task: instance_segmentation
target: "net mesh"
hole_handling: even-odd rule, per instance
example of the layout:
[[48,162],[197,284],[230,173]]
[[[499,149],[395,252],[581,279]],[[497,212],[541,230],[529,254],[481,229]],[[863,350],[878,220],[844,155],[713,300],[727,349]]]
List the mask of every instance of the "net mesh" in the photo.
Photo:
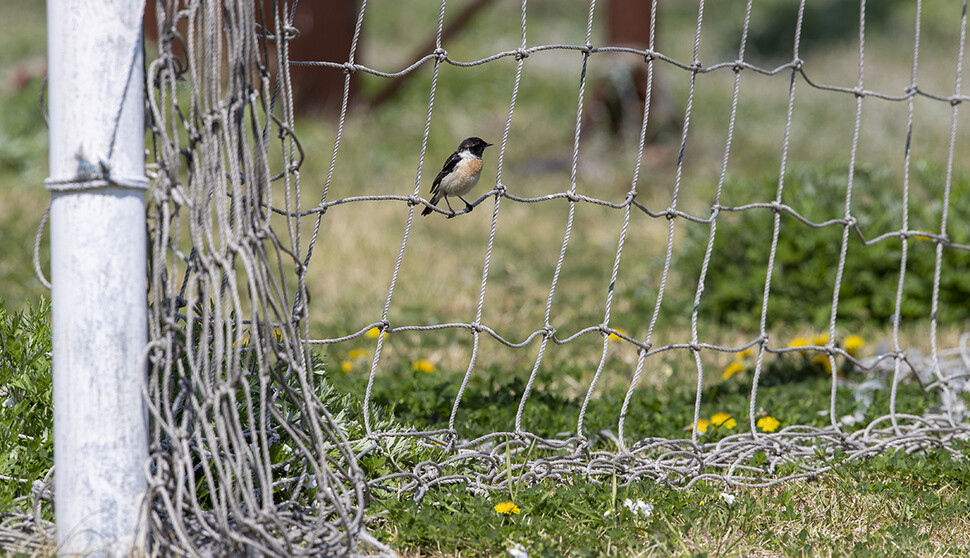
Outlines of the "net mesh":
[[[701,62],[705,2],[699,2],[690,61],[656,47],[657,3],[653,3],[649,43],[645,49],[596,43],[597,2],[589,2],[583,43],[529,45],[529,1],[521,1],[520,45],[465,62],[449,55],[441,37],[453,3],[441,0],[434,49],[400,71],[382,71],[360,63],[356,52],[372,8],[362,0],[347,59],[291,61],[288,44],[297,37],[297,2],[158,1],[158,53],[147,69],[151,152],[150,372],[147,391],[152,431],[149,492],[151,549],[159,553],[249,552],[270,555],[326,555],[345,552],[392,553],[364,529],[369,498],[406,494],[418,499],[438,486],[459,485],[478,493],[504,489],[511,482],[566,481],[580,474],[588,482],[629,482],[647,478],[681,489],[706,479],[730,486],[762,486],[818,476],[834,467],[833,454],[856,460],[894,449],[947,448],[970,433],[965,406],[970,360],[967,336],[953,350],[939,347],[939,320],[947,254],[970,250],[948,234],[948,211],[961,162],[958,145],[966,30],[966,2],[951,63],[956,76],[947,92],[919,82],[921,1],[916,2],[910,79],[902,91],[872,88],[866,70],[866,1],[860,1],[855,85],[828,85],[802,60],[800,48],[806,2],[798,5],[789,60],[769,68],[748,61],[753,2],[745,3],[737,52],[712,65]],[[511,63],[516,66],[491,188],[471,205],[491,213],[470,320],[436,323],[432,315],[404,320],[398,283],[407,280],[415,243],[427,242],[413,217],[426,206],[427,170],[437,171],[429,146],[440,82],[477,66]],[[408,195],[395,186],[342,196],[339,173],[343,135],[356,123],[349,110],[352,77],[359,73],[390,79],[429,70],[430,86],[413,188]],[[392,206],[402,233],[385,276],[367,278],[388,283],[379,312],[349,317],[347,331],[315,325],[311,278],[326,249],[327,221],[336,210],[369,204]],[[567,188],[531,198],[522,184],[503,182],[524,72],[563,52],[572,54],[578,84]],[[581,184],[589,64],[613,57],[638,60],[645,70],[631,184],[619,199],[592,196]],[[760,426],[759,388],[773,358],[806,354],[818,357],[830,372],[848,364],[870,378],[886,378],[890,393],[889,412],[861,426],[848,418],[837,397],[841,379],[833,371],[826,426],[788,425],[773,433]],[[567,206],[548,290],[539,304],[539,322],[522,332],[489,317],[489,285],[498,282],[494,266],[504,215],[532,203]],[[802,89],[851,103],[851,138],[840,213],[819,219],[802,213],[790,198],[790,151]],[[720,226],[734,214],[770,212],[768,256],[755,335],[726,344],[704,331],[705,290],[722,278],[712,266]],[[787,278],[776,276],[779,242],[784,228],[837,230],[839,247],[831,281],[818,287],[832,290],[826,336],[795,347],[772,335],[770,295]],[[390,361],[418,362],[422,338],[461,332],[466,369],[449,408],[432,427],[405,426],[374,401]],[[723,201],[735,155],[735,132],[747,80],[755,74],[786,85],[775,197],[737,206]],[[890,341],[878,355],[864,359],[838,342],[846,267],[857,239],[863,249],[892,243],[899,264],[895,282]],[[856,176],[865,107],[877,101],[905,107],[899,221],[876,237],[859,223]],[[698,78],[733,73],[726,132],[711,203],[701,213],[684,209],[684,189]],[[316,177],[304,171],[311,149],[299,138],[290,71],[295,67],[345,72],[344,91],[326,172]],[[664,368],[665,358],[679,358],[696,372],[693,425],[680,437],[645,437],[629,422],[643,383]],[[659,206],[642,190],[659,71],[688,82],[669,199]],[[571,345],[594,351],[595,370],[579,385],[575,421],[568,432],[534,432],[529,428],[529,405],[548,387],[540,381],[557,349]],[[514,418],[505,429],[471,434],[459,427],[493,348],[527,354]],[[702,435],[702,412],[715,358],[752,353],[749,411],[737,433],[714,439]],[[664,249],[650,272],[656,286],[635,337],[611,322],[617,294],[634,230],[660,223]],[[910,224],[913,129],[922,118],[947,131],[938,223],[919,229]],[[907,344],[903,316],[911,270],[911,241],[931,242],[934,250],[926,355]],[[616,230],[608,274],[576,283],[563,278],[570,250],[588,234],[577,215],[591,205],[603,209],[601,226]],[[337,364],[320,356],[368,344],[369,375],[361,402],[327,381]],[[615,427],[591,432],[586,413],[624,350],[635,356],[624,365],[625,399],[616,401]],[[696,281],[671,283],[675,250],[686,227],[701,229],[705,248]],[[695,293],[684,338],[670,341],[663,330],[664,303],[673,288]],[[565,288],[602,301],[597,320],[567,329],[557,315]],[[917,415],[896,408],[897,391],[906,381],[917,381],[931,402]],[[370,465],[376,457],[392,462],[390,473]],[[855,392],[862,399],[875,388],[864,383]]]

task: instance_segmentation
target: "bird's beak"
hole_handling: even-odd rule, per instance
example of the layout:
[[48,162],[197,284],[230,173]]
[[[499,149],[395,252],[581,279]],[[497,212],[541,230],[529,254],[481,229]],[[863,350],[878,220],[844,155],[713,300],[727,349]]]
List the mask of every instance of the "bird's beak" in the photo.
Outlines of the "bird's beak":
[[485,147],[491,146],[494,144],[488,143],[486,141]]

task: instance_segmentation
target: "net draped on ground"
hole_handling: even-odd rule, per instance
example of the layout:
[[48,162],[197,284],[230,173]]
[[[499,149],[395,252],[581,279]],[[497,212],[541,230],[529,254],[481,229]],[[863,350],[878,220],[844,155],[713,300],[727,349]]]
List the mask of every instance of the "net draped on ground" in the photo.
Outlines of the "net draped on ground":
[[[928,91],[916,83],[920,29],[917,25],[911,84],[903,93],[867,90],[864,78],[864,24],[859,33],[859,78],[855,88],[814,82],[799,53],[804,1],[800,5],[791,60],[767,69],[745,61],[752,2],[748,2],[736,59],[705,66],[698,59],[703,17],[698,16],[692,61],[676,60],[653,48],[642,49],[592,44],[597,3],[590,4],[585,44],[527,44],[528,1],[522,0],[521,47],[472,61],[452,60],[442,44],[442,27],[457,3],[442,0],[435,50],[400,72],[382,72],[358,63],[356,51],[370,6],[362,2],[347,60],[290,61],[287,41],[300,36],[293,24],[298,2],[158,1],[158,54],[147,66],[152,186],[148,211],[150,234],[150,334],[148,400],[151,426],[151,460],[148,466],[151,550],[169,552],[243,549],[265,555],[323,555],[343,551],[390,552],[365,532],[368,500],[389,494],[421,496],[437,486],[458,484],[478,493],[502,488],[508,483],[583,476],[588,482],[629,482],[647,477],[679,489],[706,479],[732,486],[764,486],[824,473],[834,465],[826,458],[838,449],[852,460],[897,448],[947,447],[954,438],[967,439],[970,429],[961,399],[970,371],[970,341],[953,350],[936,347],[940,273],[945,250],[970,250],[947,237],[946,210],[937,231],[909,229],[905,218],[896,231],[862,241],[867,245],[898,238],[902,247],[893,336],[898,344],[899,308],[907,273],[906,238],[921,237],[936,243],[930,355],[924,357],[897,344],[876,358],[858,360],[835,343],[838,306],[850,235],[862,236],[852,212],[852,182],[863,103],[871,97],[907,105],[910,133],[918,97],[947,106],[950,128],[943,207],[949,203],[951,179],[959,164],[955,150],[958,111],[968,98],[960,89],[966,26],[964,7],[953,92]],[[762,310],[759,335],[738,348],[710,344],[698,335],[698,317],[719,217],[726,212],[769,210],[774,216],[763,308],[767,307],[782,214],[792,216],[805,227],[843,229],[827,343],[805,348],[827,358],[835,370],[837,358],[891,377],[893,395],[901,381],[915,374],[939,404],[936,412],[913,416],[895,410],[860,429],[843,431],[832,389],[828,428],[790,425],[770,434],[755,428],[759,382],[766,356],[794,350],[769,338],[766,310]],[[517,65],[503,136],[497,143],[496,181],[480,200],[480,211],[493,211],[475,321],[434,325],[392,322],[388,319],[416,211],[425,208],[420,169],[437,161],[425,157],[441,66],[464,68],[510,59]],[[358,340],[375,328],[390,333],[464,329],[474,337],[470,361],[448,422],[429,432],[405,428],[382,421],[370,398],[386,336],[376,335],[367,392],[357,421],[347,408],[357,404],[325,383],[324,364],[313,349]],[[633,338],[609,325],[613,290],[591,283],[590,293],[607,292],[603,320],[564,338],[558,337],[551,309],[577,209],[580,204],[605,205],[622,225],[609,284],[616,283],[631,215],[637,211],[668,225],[665,265],[656,270],[660,288],[645,338]],[[636,192],[650,117],[653,74],[659,64],[678,71],[691,80],[680,139],[682,149],[689,135],[695,78],[709,72],[734,72],[730,121],[715,199],[709,216],[690,215],[677,205],[684,158],[679,161],[671,201],[667,207],[647,207]],[[358,203],[406,204],[408,215],[381,316],[360,316],[356,333],[336,338],[310,328],[307,280],[322,223],[332,207]],[[350,78],[357,71],[388,78],[431,69],[431,85],[414,191],[333,199],[328,194],[340,159],[341,133],[354,122],[348,115]],[[678,439],[630,439],[624,420],[641,378],[664,352],[690,353],[699,375],[694,422],[700,419],[704,351],[736,353],[750,347],[756,356],[746,431],[706,443],[695,430]],[[516,197],[502,182],[503,158],[513,122],[522,72],[540,56],[561,50],[576,52],[579,84],[569,190],[535,198]],[[514,203],[541,203],[566,199],[570,205],[562,245],[545,308],[545,322],[524,339],[504,339],[495,324],[483,323],[490,260],[501,207]],[[648,76],[633,186],[618,204],[581,193],[576,188],[586,88],[586,64],[595,57],[641,56]],[[784,202],[788,146],[797,91],[805,87],[855,99],[856,109],[844,214],[823,223],[812,222]],[[776,198],[737,208],[719,204],[729,163],[742,76],[752,72],[788,81],[788,102]],[[546,438],[522,428],[522,417],[547,347],[602,335],[602,352],[572,434]],[[454,425],[485,337],[512,348],[538,348],[512,429],[468,440]],[[327,176],[309,178],[300,172],[305,153],[295,122],[290,70],[294,65],[342,69],[345,73],[344,96]],[[696,292],[690,340],[657,346],[652,340],[668,282],[676,222],[711,231],[698,283],[678,286]],[[638,355],[614,431],[590,434],[582,421],[615,342],[634,345]],[[361,462],[376,455],[396,456],[407,449],[428,457],[421,462],[375,478]],[[909,180],[910,148],[906,142],[904,196]],[[313,234],[305,235],[304,221],[313,221]]]

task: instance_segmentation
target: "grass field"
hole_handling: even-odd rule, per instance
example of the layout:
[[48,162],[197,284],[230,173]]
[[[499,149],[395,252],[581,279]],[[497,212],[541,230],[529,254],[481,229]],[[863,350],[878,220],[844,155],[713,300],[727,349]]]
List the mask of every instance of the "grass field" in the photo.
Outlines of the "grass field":
[[[408,495],[372,501],[370,529],[404,556],[514,556],[517,544],[528,556],[966,556],[970,535],[970,468],[941,448],[912,455],[895,453],[855,462],[836,454],[834,473],[768,488],[730,488],[701,481],[683,491],[644,481],[593,484],[578,474],[571,480],[474,495],[459,487],[441,488],[414,502]],[[478,135],[497,145],[489,149],[478,194],[494,185],[501,155],[503,183],[513,195],[533,197],[569,189],[581,56],[575,52],[536,53],[527,59],[505,151],[499,151],[515,77],[515,60],[508,58],[474,68],[441,67],[419,192],[423,197],[442,160],[464,136]],[[21,0],[0,4],[0,300],[5,301],[5,318],[38,305],[44,291],[32,272],[33,237],[49,194],[42,189],[46,177],[46,131],[38,103],[44,52],[44,5]],[[321,339],[351,334],[381,319],[408,208],[403,203],[354,203],[331,208],[324,221],[309,272],[311,334]],[[655,212],[669,207],[676,188],[678,209],[705,219],[709,214],[722,165],[735,77],[730,68],[697,76],[682,167],[677,167],[690,73],[658,63],[656,72],[667,113],[654,114],[637,184],[638,201]],[[388,317],[393,326],[474,321],[480,294],[493,202],[451,221],[439,215],[414,220]],[[502,200],[481,321],[516,343],[542,328],[570,205],[564,200],[526,205]],[[422,67],[394,101],[372,112],[351,111],[338,154],[328,200],[361,194],[410,194],[414,188],[428,101],[431,67]],[[446,423],[471,356],[472,338],[464,329],[389,334],[376,377],[373,401],[402,425],[436,429]],[[856,97],[809,87],[799,77],[788,158],[786,204],[816,221],[840,217],[855,119]],[[770,232],[751,212],[723,216],[697,334],[702,342],[738,348],[756,337]],[[768,323],[773,348],[827,332],[842,227],[814,232],[785,217]],[[738,205],[772,198],[779,170],[790,72],[767,76],[744,72],[722,205]],[[623,211],[578,203],[549,318],[561,339],[603,320]],[[854,177],[853,211],[869,238],[899,228],[907,104],[868,97],[864,101]],[[866,359],[890,348],[900,241],[851,245],[836,334],[841,344],[858,334],[866,345],[857,350]],[[455,425],[463,438],[509,429],[536,357],[537,341],[515,350],[485,337]],[[522,426],[538,435],[575,431],[580,406],[602,355],[603,338],[596,331],[563,345],[549,344]],[[669,221],[633,211],[610,309],[610,326],[644,340],[659,292]],[[626,437],[685,438],[693,421],[696,369],[688,351],[652,356],[635,391]],[[770,357],[759,393],[759,417],[773,416],[782,426],[826,426],[831,381],[822,364],[801,353]],[[910,229],[939,230],[951,105],[917,97],[912,143]],[[817,2],[801,53],[806,72],[815,82],[853,88],[858,78],[857,6],[849,2]],[[363,64],[388,72],[409,64],[410,52],[434,31],[439,2],[369,1],[363,41]],[[869,3],[864,88],[901,96],[911,81],[913,8],[906,2]],[[650,337],[655,347],[690,341],[690,314],[708,227],[676,219],[673,264],[659,316]],[[580,150],[575,190],[618,203],[632,187],[637,151],[635,133],[612,137],[593,125]],[[951,95],[961,31],[958,5],[924,0],[918,77],[921,91]],[[710,426],[700,441],[747,431],[752,359],[728,379],[723,373],[737,359],[716,350],[701,352],[705,372],[701,417],[720,413],[737,420]],[[928,353],[934,246],[910,239],[911,261],[899,342],[908,351]],[[450,58],[475,60],[519,45],[519,3],[501,0],[446,45]],[[584,422],[586,432],[614,431],[638,354],[631,343],[609,343],[609,354]],[[756,4],[746,61],[770,69],[788,61],[795,13],[780,3]],[[588,6],[581,2],[529,1],[528,44],[584,43]],[[299,117],[296,132],[308,154],[301,171],[304,208],[314,205],[322,193],[336,133],[335,118],[321,115]],[[846,367],[836,394],[839,416],[855,416],[859,427],[888,412],[889,377]],[[704,65],[737,59],[744,2],[708,2],[698,54]],[[938,346],[954,347],[970,322],[965,254],[946,252]],[[353,400],[363,399],[375,341],[368,337],[326,347],[328,383]],[[661,3],[657,50],[688,65],[692,61],[697,6]],[[44,378],[49,371],[30,359],[34,383],[22,383],[29,358],[45,351],[4,354],[7,395],[15,389],[39,406],[15,407],[47,421]],[[970,180],[960,157],[952,181],[950,240],[970,244]],[[924,393],[915,381],[903,381],[896,410],[917,415],[940,407],[937,392]],[[589,63],[587,102],[630,56],[593,55]],[[30,332],[44,343],[46,315],[0,323],[5,340]],[[966,153],[970,131],[967,110],[957,115],[956,153]],[[872,402],[859,403],[857,389],[866,380],[880,380]],[[5,459],[6,466],[31,466],[23,475],[43,473],[45,461]],[[384,82],[372,75],[360,81],[366,96]],[[30,445],[31,456],[49,459],[49,445]],[[26,422],[24,415],[0,414],[4,426]],[[593,44],[605,40],[597,24]]]

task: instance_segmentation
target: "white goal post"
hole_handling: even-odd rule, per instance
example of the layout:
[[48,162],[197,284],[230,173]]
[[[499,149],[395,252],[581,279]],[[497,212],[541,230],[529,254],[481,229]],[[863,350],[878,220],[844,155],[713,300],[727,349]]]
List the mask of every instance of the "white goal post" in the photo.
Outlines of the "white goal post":
[[143,397],[146,374],[145,351],[147,336],[145,193],[148,187],[144,156],[143,0],[48,0],[50,143],[50,174],[51,272],[53,315],[55,498],[58,552],[62,555],[126,556],[136,548],[144,548],[145,518],[143,500],[147,487],[145,468],[148,455],[147,408]]

